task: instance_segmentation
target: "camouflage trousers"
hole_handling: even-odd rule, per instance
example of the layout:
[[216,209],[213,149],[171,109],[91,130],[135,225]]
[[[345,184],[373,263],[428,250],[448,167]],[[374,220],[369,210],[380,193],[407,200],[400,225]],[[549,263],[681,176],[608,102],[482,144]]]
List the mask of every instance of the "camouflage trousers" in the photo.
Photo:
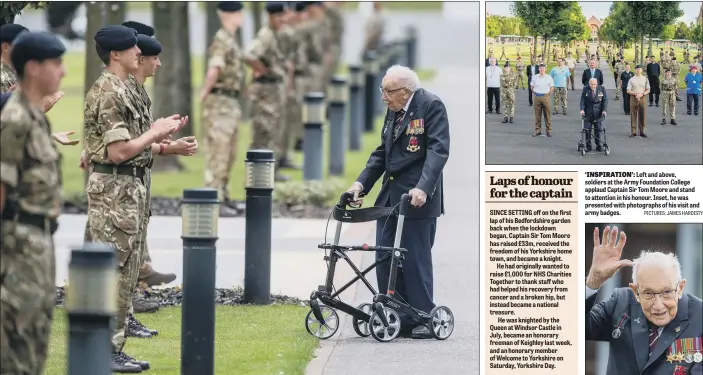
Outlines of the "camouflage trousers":
[[309,64],[310,75],[310,79],[308,81],[309,84],[307,88],[307,92],[324,92],[327,85],[324,79],[324,70],[322,65]]
[[282,153],[282,158],[287,158],[289,152],[293,145],[294,140],[302,138],[303,134],[302,115],[302,104],[303,88],[307,82],[305,77],[295,77],[292,89],[290,90],[286,89],[285,115],[284,128],[281,140],[280,148]]
[[0,279],[0,375],[38,375],[43,373],[47,356],[56,296],[54,243],[51,235],[35,227],[3,220],[1,228]]
[[553,113],[558,113],[561,106],[562,111],[566,111],[567,107],[568,92],[566,87],[555,87],[554,98]]
[[117,313],[112,338],[112,353],[120,353],[126,341],[125,329],[133,295],[142,259],[142,251],[146,230],[146,188],[140,179],[129,176],[116,175],[109,174],[91,173],[86,188],[88,199],[88,214],[91,238],[93,242],[110,244],[115,247],[119,277],[117,293]]
[[251,121],[253,134],[250,149],[268,149],[274,151],[274,156],[277,161],[281,159],[282,155],[282,151],[279,146],[281,137],[283,136],[284,128],[283,122],[284,118],[285,100],[285,86],[281,83],[253,83],[249,90],[251,102]]
[[517,80],[515,88],[525,88],[525,80],[524,75],[522,71],[518,71],[517,76]]
[[667,118],[671,120],[675,120],[675,110],[676,98],[675,94],[673,90],[662,90],[661,95],[662,119],[666,120]]
[[620,95],[620,93],[622,90],[622,81],[620,77],[620,75],[619,73],[616,82],[616,94],[615,98],[618,99],[619,99]]
[[501,87],[500,91],[501,101],[504,107],[503,113],[505,117],[514,117],[515,107],[515,91],[513,88],[509,88]]
[[216,94],[209,94],[202,104],[203,147],[205,151],[205,171],[204,181],[206,187],[216,189],[220,200],[224,201],[229,199],[228,183],[234,165],[237,152],[237,139],[239,124],[241,120],[241,111],[238,100],[232,97]]

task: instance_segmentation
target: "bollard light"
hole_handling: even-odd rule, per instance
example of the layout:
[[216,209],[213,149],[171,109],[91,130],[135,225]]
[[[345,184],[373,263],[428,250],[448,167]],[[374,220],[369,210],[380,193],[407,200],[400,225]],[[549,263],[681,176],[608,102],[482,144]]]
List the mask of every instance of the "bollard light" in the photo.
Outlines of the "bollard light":
[[270,304],[270,283],[272,222],[274,163],[274,152],[270,150],[249,150],[246,157],[247,169],[247,177],[245,221],[245,254],[244,301],[248,303],[262,305]]
[[216,242],[218,238],[219,201],[216,189],[184,189],[181,205],[183,251],[183,277],[181,331],[181,375],[214,375],[215,306],[216,254]]
[[346,147],[345,148],[347,132],[346,129],[347,123],[346,119],[347,115],[346,106],[348,98],[348,90],[346,78],[339,76],[335,76],[330,79],[329,94],[329,106],[328,110],[329,118],[329,160],[328,167],[330,176],[340,176],[344,174],[344,166]]
[[375,107],[374,100],[376,99],[378,90],[376,84],[376,76],[378,72],[378,63],[376,60],[377,54],[372,51],[368,51],[364,56],[365,80],[364,89],[363,112],[364,132],[370,133],[374,131],[374,123]]
[[348,135],[349,143],[348,148],[352,151],[361,151],[364,127],[362,122],[364,109],[363,104],[363,89],[365,82],[365,77],[363,67],[358,65],[349,65],[350,78],[349,93],[350,98],[349,103],[349,130]]
[[82,248],[72,249],[69,267],[69,278],[66,293],[65,308],[67,312],[69,325],[68,375],[81,375],[85,374],[106,375],[112,374],[111,363],[112,349],[111,345],[112,329],[112,322],[117,312],[117,302],[118,274],[114,248],[105,244],[85,243]]
[[302,118],[305,131],[303,145],[304,162],[303,169],[303,176],[304,180],[321,180],[323,169],[322,155],[323,143],[323,125],[325,121],[326,108],[325,107],[325,95],[319,91],[305,94],[303,104],[303,114]]

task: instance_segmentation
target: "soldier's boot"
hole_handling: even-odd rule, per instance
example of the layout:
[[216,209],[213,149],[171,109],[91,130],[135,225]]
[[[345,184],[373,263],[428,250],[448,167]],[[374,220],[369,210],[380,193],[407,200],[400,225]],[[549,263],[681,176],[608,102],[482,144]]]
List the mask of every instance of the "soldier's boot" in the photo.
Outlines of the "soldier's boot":
[[666,124],[666,120],[664,119],[662,119],[660,125],[665,125]]
[[137,366],[142,370],[146,370],[150,369],[150,365],[149,362],[145,361],[138,360],[130,356],[123,352],[121,354],[123,358],[124,358],[126,362]]
[[298,165],[294,164],[291,160],[286,157],[283,157],[278,163],[278,167],[282,169],[300,170],[302,168]]
[[134,319],[131,314],[128,318],[128,323],[125,329],[125,333],[126,337],[143,338],[151,338],[154,336],[150,332],[145,329],[142,329],[141,323],[135,322],[136,319]]
[[506,117],[508,116],[504,117],[502,123],[508,123],[508,117]]
[[168,284],[176,279],[176,275],[172,273],[165,274],[158,272],[154,271],[146,277],[139,278],[138,282],[144,282],[148,287],[156,286],[164,284]]
[[562,113],[563,115],[567,115],[566,109],[563,109]]
[[509,119],[509,123],[513,123],[514,121],[513,117],[510,117]]
[[670,124],[673,125],[677,125],[676,121],[674,120],[676,119],[671,119]]
[[113,354],[112,355],[111,371],[114,373],[141,373],[142,369],[139,365],[131,363],[125,357],[123,353]]
[[290,179],[290,177],[285,175],[280,174],[277,172],[275,172],[274,181],[277,182],[282,182],[289,181]]
[[153,301],[149,301],[143,298],[139,298],[133,295],[132,302],[133,308],[135,313],[152,313],[158,311],[159,307],[160,307],[159,303]]
[[133,314],[129,314],[128,319],[128,330],[133,332],[137,332],[148,333],[149,337],[158,335],[158,330],[153,330],[148,328],[139,321]]
[[294,147],[295,151],[303,151],[303,139],[297,139]]

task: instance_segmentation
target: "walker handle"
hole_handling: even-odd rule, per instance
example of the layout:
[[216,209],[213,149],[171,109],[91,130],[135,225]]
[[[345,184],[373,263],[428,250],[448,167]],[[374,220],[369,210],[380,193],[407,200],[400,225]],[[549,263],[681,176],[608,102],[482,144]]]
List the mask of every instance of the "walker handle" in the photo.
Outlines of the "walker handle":
[[339,205],[340,205],[342,209],[346,209],[346,208],[354,199],[354,195],[350,192],[344,192],[341,196],[339,201]]
[[411,198],[409,194],[406,193],[401,196],[400,201],[399,215],[404,216],[406,215],[408,209],[409,209]]

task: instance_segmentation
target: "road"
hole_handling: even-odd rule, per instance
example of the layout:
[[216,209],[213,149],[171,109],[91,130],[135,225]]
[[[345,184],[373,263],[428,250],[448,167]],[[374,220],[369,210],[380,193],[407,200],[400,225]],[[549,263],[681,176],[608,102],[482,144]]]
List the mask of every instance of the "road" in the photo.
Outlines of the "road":
[[[703,116],[686,115],[685,101],[676,102],[676,120],[678,126],[667,125],[661,126],[661,107],[646,107],[647,140],[640,137],[630,138],[630,117],[624,114],[622,97],[619,101],[614,100],[615,88],[612,71],[605,61],[601,61],[600,68],[604,73],[604,85],[607,90],[608,98],[607,139],[611,152],[609,156],[594,151],[582,157],[577,150],[577,143],[580,137],[581,121],[578,111],[581,91],[583,87],[580,81],[582,73],[586,65],[582,61],[575,69],[575,91],[568,90],[567,115],[558,114],[552,116],[553,137],[549,138],[544,136],[546,132],[543,122],[543,136],[535,137],[531,136],[534,131],[534,107],[528,107],[528,89],[517,89],[514,123],[502,123],[503,115],[486,114],[485,134],[486,144],[486,165],[543,164],[638,164],[653,165],[662,164],[671,165],[703,163]],[[685,92],[680,96],[685,100]]]

